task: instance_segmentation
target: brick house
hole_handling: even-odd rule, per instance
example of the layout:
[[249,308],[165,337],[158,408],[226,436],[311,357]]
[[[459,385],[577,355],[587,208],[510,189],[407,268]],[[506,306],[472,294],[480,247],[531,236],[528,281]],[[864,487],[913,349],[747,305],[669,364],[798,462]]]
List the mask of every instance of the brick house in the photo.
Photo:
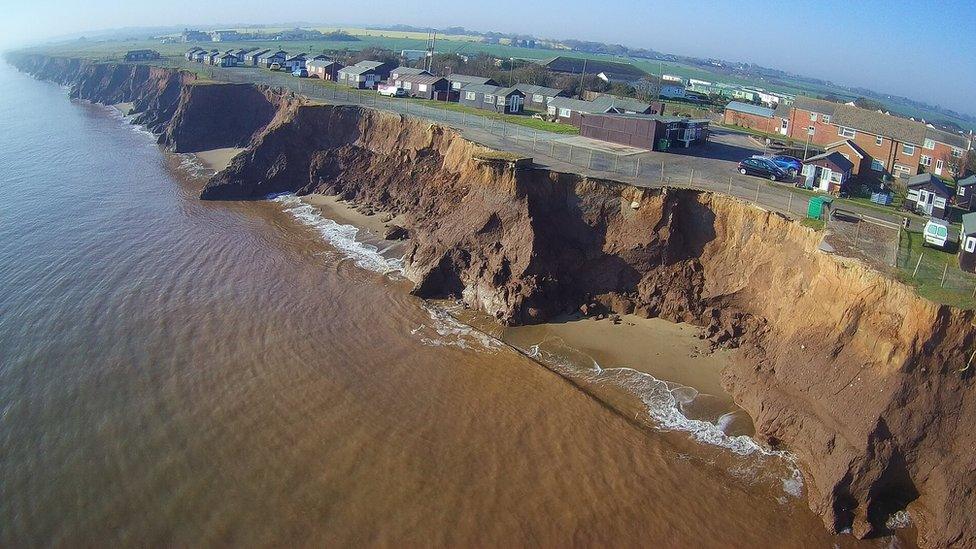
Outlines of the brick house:
[[842,140],[825,146],[826,152],[838,152],[853,164],[851,175],[856,176],[862,173],[868,174],[871,166],[871,156],[854,142],[850,140]]
[[965,136],[936,129],[923,123],[853,106],[804,97],[797,97],[791,109],[788,124],[789,136],[800,141],[807,141],[818,146],[826,146],[841,139],[850,140],[870,156],[870,171],[878,177],[888,176],[906,179],[923,171],[940,175],[951,175],[947,159],[951,157],[959,158],[973,145]]
[[778,133],[781,124],[780,119],[775,116],[775,109],[751,104],[733,101],[728,104],[725,108],[724,117],[724,124],[748,128],[767,133]]
[[806,187],[834,194],[840,193],[850,180],[854,166],[853,162],[837,151],[828,151],[828,152],[808,158],[804,163],[802,174]]

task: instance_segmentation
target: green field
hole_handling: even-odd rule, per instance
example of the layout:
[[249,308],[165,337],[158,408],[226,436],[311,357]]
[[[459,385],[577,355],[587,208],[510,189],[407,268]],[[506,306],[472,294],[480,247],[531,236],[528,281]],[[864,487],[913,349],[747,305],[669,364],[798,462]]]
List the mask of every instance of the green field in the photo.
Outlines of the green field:
[[[347,33],[359,37],[360,41],[266,41],[189,44],[162,44],[157,41],[76,41],[40,48],[44,51],[69,56],[87,57],[102,60],[119,60],[126,49],[153,48],[165,55],[176,56],[192,45],[226,48],[246,46],[280,48],[293,52],[317,53],[324,50],[361,49],[368,47],[379,47],[397,51],[404,49],[425,49],[425,33],[351,28],[341,28]],[[478,36],[457,35],[437,38],[437,50],[442,53],[478,54],[485,53],[501,58],[540,60],[559,55],[631,63],[645,71],[655,74],[667,73],[686,78],[694,78],[731,84],[760,86],[771,91],[794,94],[819,95],[832,94],[842,98],[855,99],[852,94],[840,88],[798,82],[771,83],[715,73],[704,68],[680,63],[629,58],[618,56],[585,53],[566,50],[537,48],[533,49],[481,42]],[[931,111],[900,104],[887,105],[892,111],[906,116],[923,117],[929,120],[947,120],[968,128],[975,126],[970,122]],[[244,31],[259,31],[280,30],[268,27],[238,29]],[[316,30],[331,32],[339,27],[321,27]]]

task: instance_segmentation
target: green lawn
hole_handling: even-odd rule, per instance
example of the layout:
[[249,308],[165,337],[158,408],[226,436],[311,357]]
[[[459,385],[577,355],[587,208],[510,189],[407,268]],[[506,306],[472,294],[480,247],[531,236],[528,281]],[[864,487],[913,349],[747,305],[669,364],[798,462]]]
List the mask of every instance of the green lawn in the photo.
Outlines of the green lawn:
[[[976,275],[962,271],[959,267],[958,256],[953,250],[949,252],[922,246],[924,238],[920,232],[902,231],[901,236],[897,276],[901,281],[914,287],[919,295],[937,303],[947,304],[966,309],[976,308],[974,293],[976,289]],[[923,260],[919,264],[920,254]],[[943,287],[943,276],[946,282]]]

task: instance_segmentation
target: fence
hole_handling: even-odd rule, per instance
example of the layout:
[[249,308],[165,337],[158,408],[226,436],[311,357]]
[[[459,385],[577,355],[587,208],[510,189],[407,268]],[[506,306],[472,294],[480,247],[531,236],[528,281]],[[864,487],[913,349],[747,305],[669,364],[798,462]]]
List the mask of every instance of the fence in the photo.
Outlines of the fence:
[[[563,171],[572,171],[595,177],[614,179],[645,187],[666,185],[723,193],[755,203],[766,209],[801,218],[806,215],[807,200],[814,195],[758,178],[741,176],[737,173],[721,178],[707,175],[688,162],[671,163],[660,153],[620,154],[572,143],[572,136],[519,125],[499,119],[497,114],[479,114],[425,104],[418,101],[384,97],[371,90],[358,90],[314,79],[307,80],[254,68],[232,68],[202,67],[210,70],[214,79],[231,82],[260,84],[288,89],[302,95],[332,103],[357,105],[386,110],[425,119],[459,130],[469,139],[494,149],[532,156],[537,164]],[[860,257],[881,268],[896,267],[904,272],[908,270],[912,261],[918,262],[914,281],[931,287],[937,280],[939,292],[963,294],[972,301],[976,279],[950,264],[948,268],[940,255],[913,249],[902,236],[900,216],[889,214],[868,215],[848,211],[848,218],[834,216],[826,223],[831,232],[828,241],[839,254]],[[185,68],[200,71],[201,65],[187,62]]]

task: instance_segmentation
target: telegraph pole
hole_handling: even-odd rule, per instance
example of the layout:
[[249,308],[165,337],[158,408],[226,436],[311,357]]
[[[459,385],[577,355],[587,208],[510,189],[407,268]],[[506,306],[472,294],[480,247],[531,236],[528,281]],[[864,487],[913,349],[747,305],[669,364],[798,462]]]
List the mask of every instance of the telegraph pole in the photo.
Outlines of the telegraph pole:
[[587,60],[588,59],[584,58],[583,63],[581,74],[580,83],[580,89],[579,93],[580,99],[583,99],[584,84],[584,80]]

